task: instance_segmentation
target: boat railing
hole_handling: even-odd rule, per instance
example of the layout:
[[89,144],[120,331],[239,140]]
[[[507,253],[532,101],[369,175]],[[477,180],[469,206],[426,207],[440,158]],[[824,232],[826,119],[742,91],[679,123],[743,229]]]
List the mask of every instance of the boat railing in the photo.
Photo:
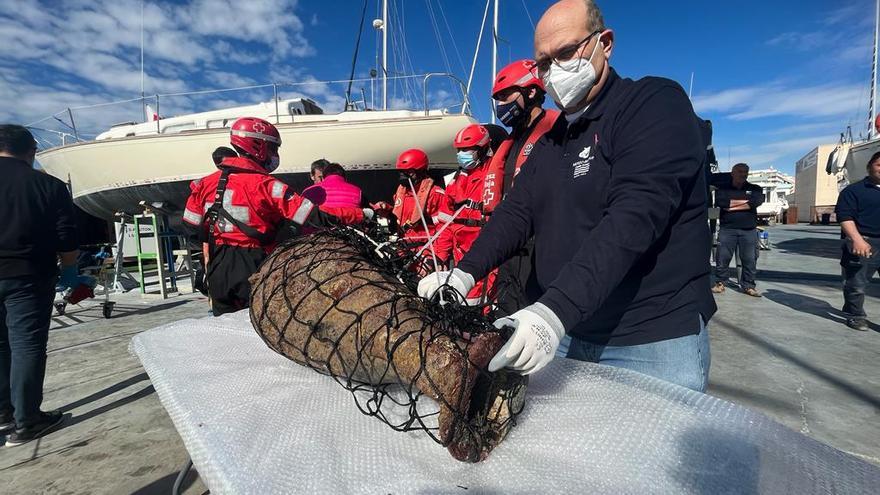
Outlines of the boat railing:
[[[233,92],[263,93],[263,102],[271,97],[274,102],[274,123],[279,123],[288,110],[280,108],[280,102],[287,98],[314,98],[316,94],[326,98],[333,94],[325,90],[315,91],[317,87],[328,87],[333,84],[368,83],[370,88],[379,82],[375,77],[350,80],[283,82],[226,88],[157,94],[146,96],[87,105],[72,106],[25,125],[37,134],[42,149],[89,140],[83,136],[93,135],[113,127],[107,124],[110,115],[120,121],[120,116],[136,117],[131,123],[150,121],[147,108],[151,108],[158,118],[154,119],[157,133],[162,134],[162,112],[168,108],[175,108],[172,101],[181,99],[207,107],[211,106],[205,99]],[[433,107],[448,111],[460,107],[460,114],[468,114],[471,107],[465,84],[453,73],[433,72],[424,74],[388,76],[388,81],[399,85],[402,97],[395,100],[399,106],[388,110],[401,110],[422,111],[427,117]],[[442,101],[431,101],[428,84],[437,79],[446,79],[455,92],[460,92],[461,101],[451,100],[453,93],[447,93]],[[375,104],[368,105],[365,88],[361,88],[362,100],[359,106],[345,97],[345,111],[376,110]],[[417,89],[421,82],[421,106],[418,102]],[[239,105],[254,98],[238,97]],[[46,123],[58,125],[59,129],[50,129]],[[227,106],[236,106],[228,99],[223,101]],[[184,105],[185,109],[197,105]],[[50,137],[58,142],[51,144]],[[184,111],[185,114],[198,112]],[[379,98],[371,98],[372,103]]]

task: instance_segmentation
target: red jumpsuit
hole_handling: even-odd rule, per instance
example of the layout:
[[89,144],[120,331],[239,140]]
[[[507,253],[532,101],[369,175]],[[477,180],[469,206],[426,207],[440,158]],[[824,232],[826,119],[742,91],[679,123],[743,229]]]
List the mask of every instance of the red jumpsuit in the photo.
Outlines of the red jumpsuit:
[[[434,234],[437,228],[451,218],[448,201],[445,191],[441,187],[434,185],[432,178],[425,178],[418,184],[418,202],[409,187],[399,186],[394,196],[393,212],[398,221],[399,227],[405,238],[419,244],[417,249],[424,245],[428,238]],[[429,230],[426,231],[422,222],[422,218],[417,207],[417,202],[421,207]]]
[[[484,162],[474,169],[458,171],[453,180],[446,188],[446,194],[449,199],[451,210],[455,212],[462,208],[451,224],[443,232],[439,237],[435,245],[439,258],[443,252],[443,259],[448,259],[449,255],[457,262],[462,259],[478,236],[484,223],[482,200],[485,186],[484,181],[488,168],[488,163]],[[480,304],[493,298],[491,291],[494,284],[495,270],[484,279],[478,281],[467,295],[468,304]]]
[[[215,315],[239,310],[247,306],[250,290],[248,280],[275,245],[275,236],[279,226],[285,218],[301,226],[308,220],[315,207],[310,201],[290,192],[287,185],[268,174],[262,166],[245,157],[225,158],[217,172],[191,183],[191,193],[184,210],[183,221],[203,239],[209,238],[210,259],[206,269],[209,293]],[[236,221],[253,230],[249,235],[229,220],[220,216],[213,228],[207,225],[205,214],[214,201],[219,181],[224,170],[230,171],[225,192],[222,199],[222,208]],[[358,208],[322,208],[322,210],[341,219],[343,223],[356,223],[363,220],[363,211]]]

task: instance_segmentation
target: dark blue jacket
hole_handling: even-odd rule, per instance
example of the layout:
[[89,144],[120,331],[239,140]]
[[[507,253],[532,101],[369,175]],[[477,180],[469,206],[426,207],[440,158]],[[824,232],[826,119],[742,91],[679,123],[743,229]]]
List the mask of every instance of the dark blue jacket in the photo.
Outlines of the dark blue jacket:
[[857,229],[861,235],[871,237],[880,237],[880,187],[867,178],[848,186],[840,193],[835,209],[838,222],[849,221],[854,221]]
[[0,233],[0,279],[23,277],[49,278],[57,273],[57,253],[73,251],[78,248],[77,227],[74,217],[74,208],[69,191],[62,181],[43,172],[34,169],[30,164],[14,158],[0,157],[0,173],[4,174],[0,185],[0,216],[4,223]]
[[660,78],[622,79],[613,70],[597,99],[579,119],[569,125],[564,117],[536,145],[509,195],[500,205],[459,267],[479,279],[510,256],[534,233],[536,246],[535,272],[543,303],[556,313],[570,334],[591,342],[613,345],[636,345],[699,333],[698,314],[707,322],[716,309],[710,290],[709,267],[710,236],[707,219],[706,144],[687,95],[676,82]]

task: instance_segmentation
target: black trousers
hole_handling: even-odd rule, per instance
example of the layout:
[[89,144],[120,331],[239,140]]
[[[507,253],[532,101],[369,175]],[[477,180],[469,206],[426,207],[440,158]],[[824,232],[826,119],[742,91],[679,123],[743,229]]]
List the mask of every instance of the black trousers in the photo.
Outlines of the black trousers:
[[729,264],[738,250],[741,263],[741,277],[739,281],[740,287],[744,290],[755,287],[756,268],[758,253],[757,229],[730,229],[722,227],[719,232],[719,242],[716,257],[715,275],[718,282],[726,282],[729,277]]
[[535,302],[540,296],[537,286],[537,280],[534,273],[534,240],[532,237],[522,249],[500,266],[496,280],[498,316],[508,316],[521,309]]
[[14,412],[14,419],[20,428],[39,420],[46,366],[48,337],[56,277],[27,277],[0,279],[0,413]]
[[260,248],[248,248],[223,245],[211,246],[211,256],[208,264],[207,275],[208,292],[211,299],[212,311],[215,316],[238,311],[249,306],[251,287],[248,278],[256,272],[267,256],[264,250]]
[[880,239],[874,238],[866,238],[872,249],[872,256],[867,258],[854,255],[851,251],[852,242],[848,239],[844,242],[841,263],[844,280],[844,304],[842,311],[852,317],[863,318],[867,316],[864,309],[865,291],[871,279],[880,269]]

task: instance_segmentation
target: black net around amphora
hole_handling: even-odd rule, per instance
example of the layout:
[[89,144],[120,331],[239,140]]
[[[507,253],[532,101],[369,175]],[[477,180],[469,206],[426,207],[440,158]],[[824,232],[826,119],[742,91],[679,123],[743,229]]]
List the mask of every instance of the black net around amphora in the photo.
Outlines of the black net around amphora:
[[523,407],[526,379],[508,372],[489,373],[485,368],[507,337],[493,328],[481,309],[432,303],[414,294],[418,278],[411,265],[425,262],[423,258],[415,262],[408,249],[393,243],[378,244],[363,233],[345,226],[292,239],[275,250],[252,278],[251,323],[270,348],[300,364],[329,375],[353,394],[357,406],[365,415],[374,416],[398,431],[423,430],[445,447],[457,460],[479,462],[503,439]]

